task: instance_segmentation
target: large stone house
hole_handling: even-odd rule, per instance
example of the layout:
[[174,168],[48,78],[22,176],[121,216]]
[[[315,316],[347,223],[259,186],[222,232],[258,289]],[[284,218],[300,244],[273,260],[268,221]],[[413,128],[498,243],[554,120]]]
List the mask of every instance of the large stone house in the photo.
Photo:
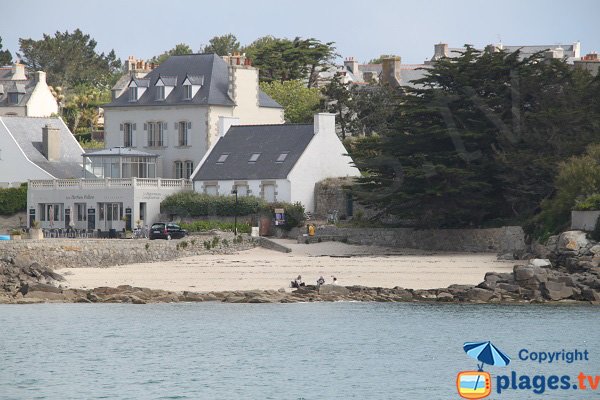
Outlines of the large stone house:
[[221,136],[213,148],[204,158],[192,177],[195,191],[212,195],[230,195],[235,188],[239,196],[250,195],[262,198],[268,202],[281,201],[302,203],[307,211],[313,212],[315,207],[314,189],[316,183],[327,178],[360,176],[359,170],[354,166],[335,130],[335,114],[320,113],[314,116],[314,124],[285,124],[246,126],[235,125],[236,121],[229,120],[221,123]]
[[46,76],[45,72],[39,71],[34,74],[33,78],[26,75],[25,66],[21,64],[17,63],[12,66],[4,67],[0,67],[0,115],[39,117],[48,117],[54,114],[58,113],[58,105],[46,82]]
[[229,57],[228,62],[214,54],[195,54],[180,56],[173,56],[141,78],[131,77],[126,89],[104,108],[105,144],[107,148],[124,146],[160,155],[163,163],[158,175],[166,178],[189,178],[201,159],[218,138],[218,121],[221,116],[238,118],[241,124],[280,124],[284,122],[282,107],[258,88],[258,72],[244,56]]

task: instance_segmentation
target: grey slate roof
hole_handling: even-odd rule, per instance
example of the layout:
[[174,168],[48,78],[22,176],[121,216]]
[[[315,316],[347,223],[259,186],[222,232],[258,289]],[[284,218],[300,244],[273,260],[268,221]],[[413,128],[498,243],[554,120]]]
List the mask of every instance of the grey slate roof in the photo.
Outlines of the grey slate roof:
[[[0,106],[7,106],[11,107],[18,106],[25,106],[29,100],[30,97],[36,85],[35,80],[16,80],[14,81],[9,79],[5,80],[0,80],[0,84],[3,88],[3,91],[0,91]],[[9,103],[9,93],[17,93],[22,94],[20,101],[16,104]]]
[[[0,121],[4,123],[27,157],[31,161],[54,177],[59,179],[72,178],[80,178],[82,174],[82,149],[77,142],[63,121],[57,118],[22,117],[10,116],[2,116]],[[49,125],[59,128],[60,136],[60,160],[56,161],[48,161],[42,153],[42,127]]]
[[[273,125],[232,126],[226,134],[219,139],[195,176],[194,181],[224,180],[285,179],[300,157],[314,136],[314,128],[312,124],[281,124]],[[247,162],[254,153],[260,153],[258,160],[254,163]],[[229,154],[224,163],[217,165],[217,161],[222,154]],[[287,156],[283,162],[277,164],[276,159],[282,154],[288,152]]]
[[165,86],[176,86],[177,84],[177,76],[160,76],[160,80],[162,81]]
[[143,78],[139,78],[133,77],[131,80],[135,83],[137,87],[149,87],[150,83],[151,82],[147,79]]
[[[228,64],[220,57],[214,54],[190,54],[192,55],[172,56],[144,77],[150,81],[150,87],[142,94],[137,102],[129,102],[129,98],[126,92],[111,102],[102,107],[108,108],[113,107],[125,107],[148,106],[156,105],[161,106],[190,104],[201,105],[211,105],[234,106],[235,104],[228,94],[229,76]],[[156,82],[160,76],[170,76],[177,77],[177,85],[165,100],[156,100]],[[182,84],[186,77],[198,77],[203,76],[203,84],[192,100],[185,100]],[[259,106],[283,108],[261,91],[259,97]]]

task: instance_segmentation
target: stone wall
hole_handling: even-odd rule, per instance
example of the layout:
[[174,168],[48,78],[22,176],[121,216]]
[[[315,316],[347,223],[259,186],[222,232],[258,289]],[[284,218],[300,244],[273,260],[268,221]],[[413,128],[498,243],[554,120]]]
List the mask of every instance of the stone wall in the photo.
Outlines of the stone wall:
[[590,232],[594,230],[597,221],[600,216],[600,211],[571,211],[571,230],[581,230]]
[[[190,236],[180,240],[151,240],[142,239],[138,240],[102,239],[57,239],[6,241],[0,241],[0,254],[3,259],[27,259],[52,268],[77,267],[103,267],[127,264],[172,260],[177,258],[201,254],[214,253],[230,253],[235,251],[248,249],[258,245],[258,240],[244,235],[241,243],[233,243],[234,235],[230,233],[221,233],[217,235],[206,235]],[[212,243],[215,237],[219,238],[217,245],[212,247]],[[211,242],[211,250],[207,249],[204,242]]]
[[[316,236],[337,237],[346,241],[351,244],[370,245],[405,248],[410,248],[435,251],[478,252],[511,253],[524,251],[526,247],[523,229],[518,226],[511,226],[499,228],[479,229],[453,229],[419,230],[408,228],[339,228],[332,225],[317,227]],[[292,234],[299,234],[298,241],[303,242],[302,230],[293,230]]]

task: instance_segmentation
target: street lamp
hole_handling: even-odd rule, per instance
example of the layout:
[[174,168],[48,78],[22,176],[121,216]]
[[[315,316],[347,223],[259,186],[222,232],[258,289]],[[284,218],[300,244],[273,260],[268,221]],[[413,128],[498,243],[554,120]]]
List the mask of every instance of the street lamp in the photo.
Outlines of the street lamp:
[[235,201],[234,220],[234,234],[237,238],[237,220],[238,200],[238,193],[237,186],[233,186],[232,194],[235,194]]

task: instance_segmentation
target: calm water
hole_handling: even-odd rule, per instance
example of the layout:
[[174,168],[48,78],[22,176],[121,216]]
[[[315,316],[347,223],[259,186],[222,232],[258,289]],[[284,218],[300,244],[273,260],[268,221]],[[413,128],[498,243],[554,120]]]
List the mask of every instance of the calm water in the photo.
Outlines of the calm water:
[[[198,304],[114,305],[49,304],[45,305],[0,306],[0,399],[369,399],[457,399],[455,380],[457,371],[473,369],[477,364],[462,351],[464,341],[491,340],[514,359],[510,366],[485,368],[493,375],[516,371],[521,375],[551,374],[576,376],[581,371],[600,375],[600,324],[598,307],[487,306],[357,303],[262,305],[202,303]],[[517,353],[523,348],[539,351],[588,349],[591,361],[543,365],[518,360]],[[490,399],[581,399],[600,398],[600,386],[597,391],[547,391],[542,396],[526,391],[506,391],[499,395],[493,392]]]

